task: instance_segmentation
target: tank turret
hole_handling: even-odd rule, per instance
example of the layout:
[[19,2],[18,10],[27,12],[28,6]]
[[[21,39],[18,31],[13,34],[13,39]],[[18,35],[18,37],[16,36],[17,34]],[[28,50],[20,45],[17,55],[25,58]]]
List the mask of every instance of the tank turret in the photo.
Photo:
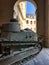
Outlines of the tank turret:
[[19,31],[20,31],[20,27],[18,22],[19,21],[15,19],[11,19],[10,22],[7,23],[2,25],[2,31],[6,31],[10,32],[11,30],[11,32],[16,31],[14,32]]

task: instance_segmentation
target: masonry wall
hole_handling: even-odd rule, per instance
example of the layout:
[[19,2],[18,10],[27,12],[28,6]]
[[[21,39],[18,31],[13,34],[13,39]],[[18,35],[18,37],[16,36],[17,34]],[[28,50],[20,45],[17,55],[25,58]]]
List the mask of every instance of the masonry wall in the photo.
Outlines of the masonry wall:
[[48,47],[49,47],[49,0],[45,0],[45,42],[46,42],[45,46]]
[[9,21],[13,16],[13,6],[16,0],[0,0],[0,24],[4,23],[9,22]]

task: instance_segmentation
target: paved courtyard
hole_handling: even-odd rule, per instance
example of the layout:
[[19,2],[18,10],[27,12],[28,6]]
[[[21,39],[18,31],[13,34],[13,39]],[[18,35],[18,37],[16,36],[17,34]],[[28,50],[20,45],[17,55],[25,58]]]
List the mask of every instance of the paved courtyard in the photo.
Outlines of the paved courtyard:
[[49,49],[47,48],[43,48],[41,52],[33,59],[32,59],[23,65],[49,65]]

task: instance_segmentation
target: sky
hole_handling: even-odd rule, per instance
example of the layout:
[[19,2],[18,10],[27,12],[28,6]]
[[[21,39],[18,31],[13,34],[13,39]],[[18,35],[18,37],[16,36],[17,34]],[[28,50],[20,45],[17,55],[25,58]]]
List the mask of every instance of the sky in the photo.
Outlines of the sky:
[[36,10],[35,5],[34,7],[34,3],[33,5],[32,3],[27,1],[26,6],[26,10],[27,14],[34,14]]

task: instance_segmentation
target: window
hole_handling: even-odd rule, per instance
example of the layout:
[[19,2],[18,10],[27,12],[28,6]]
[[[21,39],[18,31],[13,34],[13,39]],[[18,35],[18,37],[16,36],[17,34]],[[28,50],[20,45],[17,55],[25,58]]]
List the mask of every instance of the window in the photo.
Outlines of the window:
[[30,24],[32,24],[32,21],[30,21]]
[[28,25],[28,20],[26,22]]

